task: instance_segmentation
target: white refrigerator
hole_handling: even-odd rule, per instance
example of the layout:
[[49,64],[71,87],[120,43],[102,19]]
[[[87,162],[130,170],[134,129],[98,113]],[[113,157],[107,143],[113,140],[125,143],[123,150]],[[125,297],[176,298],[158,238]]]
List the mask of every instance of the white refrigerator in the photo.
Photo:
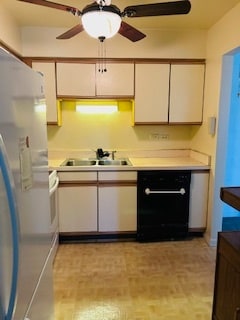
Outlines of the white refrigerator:
[[50,207],[49,196],[47,139],[46,124],[46,110],[42,77],[39,73],[37,73],[0,47],[0,320],[54,320],[53,285]]

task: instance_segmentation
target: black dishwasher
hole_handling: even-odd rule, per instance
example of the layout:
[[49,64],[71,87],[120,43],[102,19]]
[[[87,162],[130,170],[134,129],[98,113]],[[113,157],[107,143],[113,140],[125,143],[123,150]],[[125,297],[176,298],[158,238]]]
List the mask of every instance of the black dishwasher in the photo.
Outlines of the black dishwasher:
[[159,170],[155,171],[138,171],[137,194],[137,241],[144,241],[176,240],[186,238],[188,234],[189,206],[190,183],[191,179],[191,171],[175,170]]

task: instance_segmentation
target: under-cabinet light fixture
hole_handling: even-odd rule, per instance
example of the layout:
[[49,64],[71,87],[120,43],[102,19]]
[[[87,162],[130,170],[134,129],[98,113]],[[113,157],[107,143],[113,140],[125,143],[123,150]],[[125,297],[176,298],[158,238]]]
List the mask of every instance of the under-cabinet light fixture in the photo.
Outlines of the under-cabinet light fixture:
[[116,105],[89,105],[77,104],[76,107],[76,111],[81,113],[88,114],[110,114],[118,111],[118,106]]
[[35,112],[46,112],[46,104],[42,103],[34,105],[34,108]]

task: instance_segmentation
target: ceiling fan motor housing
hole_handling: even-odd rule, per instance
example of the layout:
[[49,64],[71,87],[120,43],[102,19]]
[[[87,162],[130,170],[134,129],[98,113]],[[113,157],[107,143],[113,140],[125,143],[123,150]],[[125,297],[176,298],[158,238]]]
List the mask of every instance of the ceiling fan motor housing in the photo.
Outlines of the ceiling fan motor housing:
[[114,13],[120,16],[121,18],[121,13],[120,9],[116,6],[111,4],[112,5],[106,6],[102,6],[92,3],[94,4],[87,5],[82,11],[82,15],[83,15],[89,12],[99,12],[101,11]]

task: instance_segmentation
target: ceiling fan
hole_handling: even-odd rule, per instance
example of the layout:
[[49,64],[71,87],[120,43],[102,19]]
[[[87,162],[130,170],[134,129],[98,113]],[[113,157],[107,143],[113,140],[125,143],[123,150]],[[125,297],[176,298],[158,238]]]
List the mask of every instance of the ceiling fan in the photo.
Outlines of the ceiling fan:
[[81,11],[77,8],[45,0],[17,0],[20,1],[30,3],[56,9],[63,10],[81,18],[82,24],[78,24],[64,33],[57,37],[57,39],[68,39],[85,30],[89,35],[102,41],[113,36],[118,33],[133,42],[143,39],[146,35],[132,26],[123,21],[122,18],[148,17],[153,16],[173,15],[186,14],[190,12],[191,4],[189,0],[182,0],[149,4],[128,6],[122,11],[115,5],[111,4],[111,0],[98,0],[84,7]]

